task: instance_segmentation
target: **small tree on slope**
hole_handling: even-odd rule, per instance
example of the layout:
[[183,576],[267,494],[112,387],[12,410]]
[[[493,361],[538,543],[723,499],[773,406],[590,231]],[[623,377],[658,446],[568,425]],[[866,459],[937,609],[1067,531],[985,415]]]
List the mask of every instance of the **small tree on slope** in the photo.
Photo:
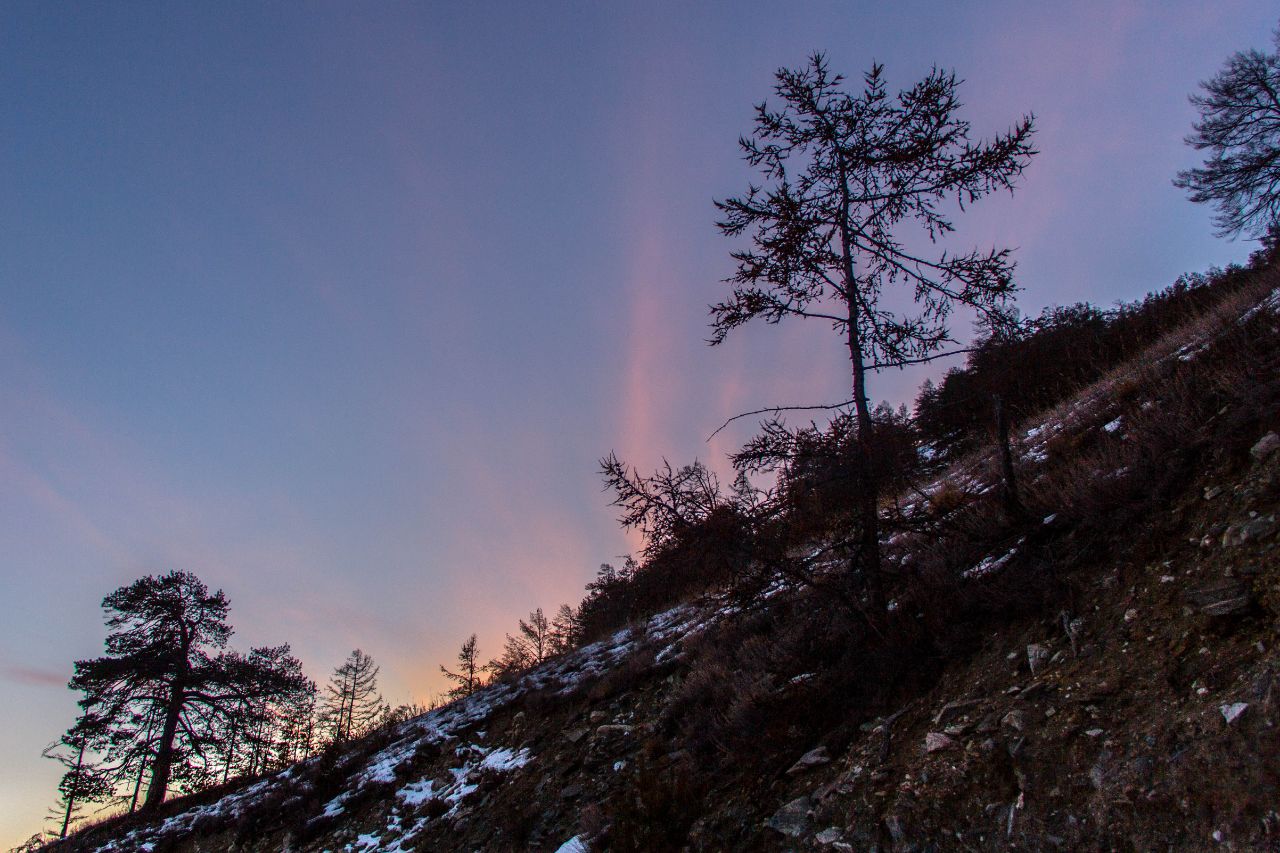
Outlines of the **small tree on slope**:
[[[969,124],[959,118],[956,75],[936,69],[896,98],[889,96],[881,65],[872,65],[857,96],[842,91],[843,77],[830,73],[824,56],[816,53],[801,70],[779,69],[774,90],[782,106],[758,105],[754,133],[739,142],[748,163],[762,171],[764,186],[751,185],[745,195],[716,203],[724,218],[717,225],[727,237],[749,236],[751,247],[732,253],[737,265],[731,298],[712,306],[712,345],[721,344],[731,330],[759,317],[772,324],[792,316],[826,321],[842,336],[851,362],[855,468],[860,476],[860,546],[851,561],[851,576],[862,575],[874,605],[880,601],[878,486],[872,474],[872,421],[867,392],[867,373],[941,357],[952,339],[946,323],[955,305],[971,306],[983,317],[998,319],[1014,289],[1008,249],[937,255],[908,249],[897,231],[904,223],[914,223],[931,242],[954,230],[944,204],[964,206],[996,190],[1011,188],[1032,157],[1032,116],[1021,118],[1010,131],[982,144],[969,142]],[[903,312],[893,307],[905,303],[913,307]]]
[[327,686],[323,716],[331,741],[340,742],[363,736],[390,710],[377,690],[377,678],[379,671],[371,656],[358,649],[354,649],[343,664],[336,668]]
[[448,695],[450,699],[465,698],[483,686],[483,665],[480,661],[476,634],[472,634],[463,644],[458,655],[458,671],[454,672],[440,665],[441,672],[450,680],[456,685],[448,691]]

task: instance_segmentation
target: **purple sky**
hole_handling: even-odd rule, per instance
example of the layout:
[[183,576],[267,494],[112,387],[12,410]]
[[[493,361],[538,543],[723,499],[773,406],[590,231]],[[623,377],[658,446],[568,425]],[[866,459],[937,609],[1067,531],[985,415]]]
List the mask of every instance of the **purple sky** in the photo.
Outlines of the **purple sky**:
[[[707,445],[704,438],[729,414],[763,405],[844,400],[845,364],[836,338],[822,325],[744,328],[719,349],[706,348],[706,305],[723,295],[729,245],[715,230],[712,200],[741,192],[753,176],[734,146],[780,65],[798,65],[815,48],[853,77],[879,59],[894,88],[911,84],[934,63],[957,69],[974,129],[987,135],[1034,110],[1040,151],[1015,196],[989,199],[960,220],[956,245],[1016,245],[1024,311],[1085,299],[1108,305],[1168,284],[1180,273],[1245,259],[1251,245],[1214,240],[1207,211],[1186,203],[1169,179],[1197,159],[1181,142],[1195,116],[1185,97],[1234,50],[1268,45],[1273,2],[1214,3],[494,3],[391,5],[8,4],[0,36],[0,232],[0,679],[6,700],[0,736],[0,847],[31,834],[54,798],[58,767],[38,755],[75,718],[75,695],[64,688],[73,660],[102,653],[101,597],[139,575],[183,568],[229,594],[237,646],[289,641],[318,681],[358,645],[382,664],[382,690],[396,704],[440,690],[436,669],[473,630],[489,655],[522,614],[577,599],[599,563],[628,551],[594,469],[610,449],[649,470],[662,459],[719,461],[745,431]],[[910,402],[922,372],[877,378],[873,397]]]

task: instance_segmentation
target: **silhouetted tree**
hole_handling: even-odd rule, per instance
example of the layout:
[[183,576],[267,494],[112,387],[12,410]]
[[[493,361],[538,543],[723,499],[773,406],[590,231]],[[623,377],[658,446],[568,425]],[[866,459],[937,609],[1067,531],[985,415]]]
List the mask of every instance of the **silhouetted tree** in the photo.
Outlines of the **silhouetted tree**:
[[288,697],[278,705],[277,712],[279,731],[279,737],[277,742],[278,764],[285,765],[309,758],[316,748],[317,688],[314,681],[308,680],[302,689]]
[[532,660],[535,665],[544,661],[552,655],[551,624],[540,607],[529,614],[529,620],[519,620],[518,627],[521,638],[529,649]]
[[85,715],[58,742],[45,750],[44,756],[57,761],[67,768],[58,785],[60,798],[56,816],[60,821],[59,838],[65,838],[70,824],[84,805],[110,799],[114,792],[112,777],[108,771],[94,762],[93,744],[101,740],[103,722],[93,715]]
[[715,473],[698,461],[676,469],[664,458],[662,467],[647,478],[611,453],[599,463],[608,490],[612,489],[615,495],[611,505],[622,509],[618,522],[625,528],[640,530],[645,540],[644,556],[653,558],[676,541],[679,536],[695,528],[726,502]]
[[497,658],[491,661],[486,667],[496,678],[521,672],[539,664],[555,654],[555,639],[551,622],[547,618],[540,607],[529,614],[528,620],[521,619],[518,623],[518,632],[516,636],[506,635],[503,653]]
[[[936,69],[896,98],[889,96],[879,63],[864,75],[863,92],[854,96],[841,90],[842,77],[831,73],[822,54],[815,54],[803,69],[777,71],[775,93],[783,102],[777,110],[761,103],[752,136],[739,141],[747,161],[762,172],[766,186],[751,185],[745,195],[716,203],[724,218],[718,225],[727,237],[750,236],[752,247],[732,253],[737,263],[731,299],[712,306],[712,345],[722,343],[731,330],[759,317],[772,324],[792,316],[826,321],[843,336],[852,368],[855,465],[859,466],[861,545],[849,568],[862,574],[873,602],[879,602],[878,485],[871,473],[873,430],[866,385],[868,372],[938,358],[952,339],[946,321],[957,303],[998,317],[1014,289],[1008,249],[935,255],[908,249],[897,232],[903,223],[915,223],[931,241],[954,230],[943,204],[964,206],[995,190],[1010,189],[1033,155],[1030,115],[990,142],[970,143],[968,122],[959,119],[956,75]],[[906,302],[914,306],[909,314],[892,307]]]
[[222,725],[242,714],[245,703],[287,695],[301,684],[300,666],[285,646],[253,650],[249,656],[223,650],[233,630],[226,620],[229,605],[222,591],[211,593],[195,575],[179,571],[160,576],[146,576],[104,598],[108,632],[105,657],[76,662],[70,688],[83,691],[81,723],[91,718],[101,721],[89,746],[117,759],[116,770],[137,769],[139,784],[144,761],[150,779],[143,809],[153,809],[163,802],[171,781],[181,781],[192,787],[205,783],[211,757],[219,742]]
[[562,654],[572,650],[579,644],[581,636],[581,628],[580,621],[576,612],[569,604],[562,604],[552,622],[550,634],[552,654]]
[[440,665],[441,672],[456,685],[447,693],[451,699],[464,698],[470,695],[483,686],[483,666],[480,662],[478,650],[477,636],[473,633],[463,644],[458,655],[458,672],[453,672]]
[[341,742],[362,736],[374,726],[387,712],[387,707],[377,689],[377,678],[379,671],[371,656],[355,648],[343,664],[336,668],[326,688],[325,708],[323,714],[332,741]]
[[1252,50],[1235,53],[1216,76],[1200,84],[1203,92],[1189,98],[1201,114],[1186,142],[1209,155],[1203,166],[1179,172],[1173,184],[1187,191],[1192,202],[1213,204],[1216,208],[1215,223],[1219,236],[1236,236],[1243,233],[1260,238],[1280,220],[1280,27],[1273,34],[1274,53]]
[[521,673],[534,665],[533,657],[526,643],[520,639],[507,633],[502,653],[484,666],[485,670],[489,672],[493,678],[501,678]]

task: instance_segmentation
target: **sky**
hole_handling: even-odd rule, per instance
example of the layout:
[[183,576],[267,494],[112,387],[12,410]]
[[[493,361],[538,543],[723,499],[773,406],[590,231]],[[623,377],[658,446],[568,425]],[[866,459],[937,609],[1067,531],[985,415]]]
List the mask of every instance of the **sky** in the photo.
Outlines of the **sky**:
[[[1015,246],[1023,312],[1084,300],[1107,306],[1170,284],[1179,274],[1245,260],[1253,245],[1213,238],[1209,211],[1186,202],[1170,178],[1199,161],[1183,141],[1195,114],[1186,97],[1236,49],[1266,48],[1277,17],[1272,2],[699,2],[634,3],[226,4],[9,2],[0,19],[0,616],[0,847],[36,832],[54,799],[59,767],[39,755],[76,717],[72,662],[102,654],[102,597],[137,577],[179,568],[228,594],[236,648],[288,642],[319,682],[357,646],[381,664],[381,690],[392,703],[424,700],[443,689],[438,669],[473,631],[488,655],[530,610],[577,602],[599,564],[634,550],[601,489],[597,460],[611,451],[644,469],[701,458],[718,467],[751,426],[706,439],[728,415],[762,406],[847,400],[847,363],[829,327],[801,322],[738,329],[722,347],[708,348],[707,305],[725,296],[732,245],[716,231],[713,200],[741,193],[754,176],[735,148],[778,69],[825,50],[833,68],[853,77],[880,60],[894,89],[908,87],[935,65],[956,70],[975,135],[992,135],[1034,111],[1039,152],[1014,194],[984,200],[958,220],[954,246]],[[910,404],[924,371],[876,376],[872,397]]]

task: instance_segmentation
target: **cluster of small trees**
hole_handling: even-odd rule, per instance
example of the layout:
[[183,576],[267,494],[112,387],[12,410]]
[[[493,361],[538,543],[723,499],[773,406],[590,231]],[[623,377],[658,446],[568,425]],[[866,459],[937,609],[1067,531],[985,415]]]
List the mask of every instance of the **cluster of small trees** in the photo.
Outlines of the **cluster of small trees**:
[[582,632],[579,615],[570,605],[562,603],[554,618],[549,619],[540,607],[529,613],[528,618],[518,620],[516,635],[506,634],[502,654],[485,663],[480,655],[477,635],[473,634],[462,644],[457,657],[456,670],[440,665],[440,671],[453,685],[445,695],[451,700],[465,698],[492,681],[517,675],[551,658],[568,652],[580,643]]
[[[105,656],[76,662],[70,687],[82,693],[79,718],[44,754],[65,766],[54,816],[62,837],[85,806],[96,803],[134,811],[155,809],[171,792],[190,793],[237,778],[262,774],[305,759],[322,749],[360,738],[377,728],[431,710],[414,704],[392,708],[377,691],[379,669],[371,656],[357,648],[334,671],[322,690],[306,677],[288,645],[254,648],[245,654],[226,648],[233,631],[227,621],[230,604],[222,591],[211,592],[193,573],[175,572],[140,579],[109,594],[103,601],[108,631]],[[551,620],[539,608],[518,622],[516,635],[507,635],[502,655],[484,664],[474,634],[462,645],[456,671],[440,668],[454,684],[447,698],[466,697],[492,679],[513,675],[576,646],[582,633],[576,611],[564,604]]]
[[192,573],[172,572],[140,579],[111,593],[103,601],[108,631],[105,656],[77,662],[69,687],[82,692],[80,717],[45,754],[67,767],[59,785],[60,801],[55,813],[63,836],[82,807],[92,803],[118,804],[130,810],[156,808],[171,791],[192,792],[239,777],[257,775],[302,760],[326,745],[359,737],[406,709],[391,710],[376,690],[378,670],[371,657],[357,648],[334,673],[322,695],[286,645],[253,648],[246,654],[226,649],[233,630],[227,621],[229,603],[222,591],[212,592]]

